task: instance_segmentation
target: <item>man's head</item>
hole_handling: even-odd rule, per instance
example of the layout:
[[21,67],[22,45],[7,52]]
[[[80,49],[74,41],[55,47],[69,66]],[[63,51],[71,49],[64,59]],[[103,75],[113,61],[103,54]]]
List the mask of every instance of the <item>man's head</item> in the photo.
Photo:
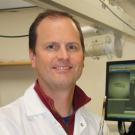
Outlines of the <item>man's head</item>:
[[84,51],[83,37],[79,25],[73,21],[72,17],[66,13],[55,11],[47,11],[47,12],[40,14],[36,20],[32,25],[30,29],[30,57],[32,65],[32,67],[36,69],[38,77],[38,80],[40,84],[45,89],[53,89],[57,90],[64,89],[70,89],[74,87],[76,82],[80,76],[81,75],[84,63]]
[[40,13],[36,19],[34,21],[31,26],[29,30],[29,50],[30,48],[33,52],[34,53],[35,53],[35,49],[37,37],[37,33],[36,31],[38,26],[42,20],[48,17],[53,18],[61,17],[65,17],[69,18],[73,21],[77,28],[80,36],[80,41],[82,46],[83,52],[85,51],[84,40],[80,25],[71,15],[65,12],[58,11],[52,10],[47,10],[46,12]]

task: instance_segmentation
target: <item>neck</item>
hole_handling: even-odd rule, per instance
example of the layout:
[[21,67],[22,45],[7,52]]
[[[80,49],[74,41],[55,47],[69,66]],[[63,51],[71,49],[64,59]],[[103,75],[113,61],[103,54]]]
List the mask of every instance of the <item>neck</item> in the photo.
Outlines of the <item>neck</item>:
[[57,112],[58,112],[60,116],[65,117],[71,115],[73,112],[73,108],[72,104],[73,98],[74,90],[71,91],[71,90],[67,93],[57,93],[54,97],[53,95],[54,105]]
[[54,103],[54,106],[56,111],[61,117],[65,117],[71,115],[73,112],[73,108],[72,104],[74,92],[75,85],[72,87],[64,89],[63,90],[58,88],[52,89],[48,89],[50,88],[46,87],[39,82],[40,85],[43,90],[47,96],[48,96],[53,99]]

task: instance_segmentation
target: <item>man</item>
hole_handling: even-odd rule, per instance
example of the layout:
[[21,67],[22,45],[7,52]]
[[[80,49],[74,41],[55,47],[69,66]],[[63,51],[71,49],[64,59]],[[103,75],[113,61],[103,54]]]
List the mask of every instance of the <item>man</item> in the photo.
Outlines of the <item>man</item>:
[[73,17],[66,13],[58,11],[49,10],[42,13],[37,17],[33,23],[30,28],[29,35],[29,54],[32,66],[35,70],[37,74],[37,80],[34,85],[27,89],[23,97],[8,105],[0,109],[0,135],[101,135],[103,131],[100,131],[100,120],[92,114],[89,114],[85,111],[83,106],[91,100],[76,84],[76,82],[79,78],[82,72],[84,64],[84,43],[82,33],[80,27],[78,23]]

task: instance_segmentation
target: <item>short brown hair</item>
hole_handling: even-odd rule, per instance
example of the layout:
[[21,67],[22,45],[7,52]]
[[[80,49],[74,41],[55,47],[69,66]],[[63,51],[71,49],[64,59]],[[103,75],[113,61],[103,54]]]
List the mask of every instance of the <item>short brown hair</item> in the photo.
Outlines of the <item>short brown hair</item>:
[[54,10],[47,10],[44,12],[40,13],[31,25],[29,31],[29,50],[30,48],[33,52],[34,54],[35,52],[35,48],[37,36],[36,31],[38,26],[42,20],[48,17],[66,17],[71,19],[75,24],[79,32],[81,45],[82,47],[83,52],[85,51],[84,40],[84,39],[80,25],[77,20],[74,19],[73,16],[72,16],[66,12]]

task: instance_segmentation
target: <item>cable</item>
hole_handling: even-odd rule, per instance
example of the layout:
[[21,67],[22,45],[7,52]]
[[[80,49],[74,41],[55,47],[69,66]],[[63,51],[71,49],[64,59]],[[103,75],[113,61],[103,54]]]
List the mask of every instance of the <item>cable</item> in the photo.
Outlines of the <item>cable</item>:
[[134,31],[135,31],[135,28],[129,24],[121,18],[108,7],[107,4],[105,4],[102,0],[98,0],[104,5],[105,5],[106,8],[115,16],[121,21]]
[[0,37],[5,38],[17,38],[28,37],[27,33],[26,35],[15,35],[11,36],[5,35],[0,35]]
[[[39,7],[34,5],[32,6],[24,7],[10,8],[4,9],[0,9],[0,12],[9,11],[7,12],[11,11],[10,12],[20,9],[27,9]],[[23,34],[25,35],[0,35],[1,38],[17,38],[28,37],[30,35],[26,34]]]
[[121,135],[128,135],[126,132],[126,130],[125,123],[122,121],[118,121],[118,130],[120,134]]

